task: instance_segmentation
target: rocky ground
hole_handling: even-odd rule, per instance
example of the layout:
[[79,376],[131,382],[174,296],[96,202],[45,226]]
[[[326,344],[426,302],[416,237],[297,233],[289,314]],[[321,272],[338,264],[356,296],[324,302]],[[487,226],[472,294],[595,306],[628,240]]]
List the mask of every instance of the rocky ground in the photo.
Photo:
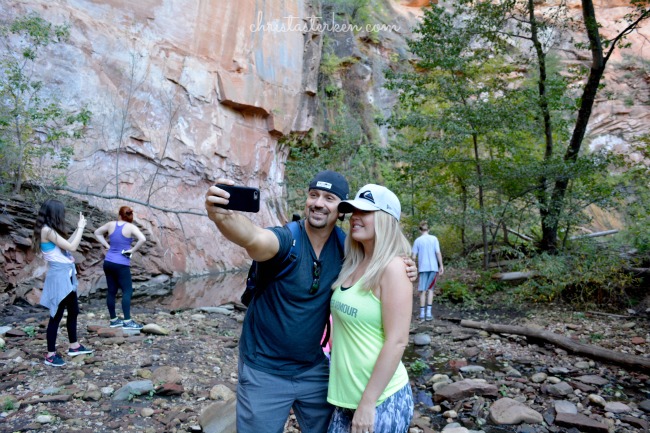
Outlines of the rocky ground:
[[[237,381],[237,343],[244,312],[232,306],[171,312],[139,300],[133,307],[135,318],[150,325],[141,333],[132,336],[106,327],[108,318],[100,300],[84,303],[79,321],[81,343],[96,350],[93,355],[68,357],[65,330],[60,331],[58,347],[68,365],[58,368],[43,365],[47,312],[39,307],[11,305],[0,310],[0,334],[5,346],[0,353],[0,432],[97,432],[122,431],[155,432],[231,431],[234,410],[233,395]],[[626,370],[618,366],[571,355],[564,350],[517,335],[493,334],[459,326],[459,318],[541,328],[590,344],[643,357],[650,357],[650,326],[646,318],[625,312],[621,316],[575,313],[569,310],[542,311],[518,307],[500,311],[479,309],[465,310],[436,305],[436,320],[429,322],[413,321],[411,342],[404,358],[410,372],[417,406],[410,433],[483,431],[535,433],[592,431],[599,432],[634,432],[647,430],[650,407],[650,383],[647,372]],[[289,418],[284,432],[300,432],[294,418]]]

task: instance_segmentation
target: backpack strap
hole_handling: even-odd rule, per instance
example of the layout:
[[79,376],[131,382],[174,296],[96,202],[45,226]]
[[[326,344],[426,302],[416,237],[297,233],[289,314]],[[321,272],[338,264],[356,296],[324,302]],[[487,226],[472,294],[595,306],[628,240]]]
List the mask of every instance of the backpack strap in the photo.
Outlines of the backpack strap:
[[[300,222],[292,221],[285,226],[291,231],[292,239],[292,244],[289,251],[280,264],[281,271],[270,278],[276,279],[280,278],[287,274],[295,266],[300,249],[300,240],[301,236],[300,231]],[[258,261],[253,261],[249,269],[246,282],[246,288],[240,299],[245,306],[249,306],[253,299],[261,295],[269,284],[260,284],[259,274],[260,270]]]
[[291,232],[292,238],[292,244],[288,253],[283,260],[281,264],[282,270],[273,278],[280,278],[287,274],[292,270],[296,263],[300,250],[301,244],[300,221],[293,221],[285,225],[287,226]]

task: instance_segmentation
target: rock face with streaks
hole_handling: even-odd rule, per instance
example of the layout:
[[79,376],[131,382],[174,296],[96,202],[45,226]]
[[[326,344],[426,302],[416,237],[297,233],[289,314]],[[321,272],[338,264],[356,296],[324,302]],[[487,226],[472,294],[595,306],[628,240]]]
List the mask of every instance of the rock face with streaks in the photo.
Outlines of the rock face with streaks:
[[[39,61],[35,76],[45,84],[44,97],[55,97],[69,109],[86,106],[94,116],[85,141],[76,145],[74,160],[67,174],[69,188],[87,193],[86,213],[102,211],[114,218],[120,205],[131,204],[135,209],[135,220],[146,232],[153,254],[145,258],[142,266],[151,274],[195,274],[245,265],[244,251],[225,241],[207,218],[192,213],[204,214],[204,191],[220,177],[229,177],[242,184],[261,187],[263,205],[260,213],[251,217],[262,226],[282,223],[285,213],[282,186],[287,149],[278,145],[278,138],[293,132],[302,134],[311,128],[315,111],[315,98],[322,35],[276,27],[278,23],[297,22],[314,13],[308,1],[251,0],[241,1],[164,1],[160,0],[124,1],[62,0],[55,3],[43,0],[0,3],[0,15],[8,19],[34,12],[53,24],[68,24],[71,34],[68,41],[48,46]],[[28,248],[19,233],[7,234],[12,240],[11,250]],[[136,202],[106,198],[118,195]],[[101,266],[95,266],[94,274],[101,274]],[[179,214],[160,210],[188,212]],[[6,249],[3,254],[16,257]]]

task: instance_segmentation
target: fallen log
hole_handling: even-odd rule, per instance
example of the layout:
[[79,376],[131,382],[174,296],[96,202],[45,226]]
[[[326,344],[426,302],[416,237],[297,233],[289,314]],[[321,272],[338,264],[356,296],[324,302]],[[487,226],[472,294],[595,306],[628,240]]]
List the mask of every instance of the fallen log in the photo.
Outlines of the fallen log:
[[612,364],[619,365],[645,371],[650,371],[650,359],[606,349],[596,346],[584,344],[563,336],[547,331],[543,330],[511,325],[493,324],[468,320],[461,320],[460,326],[471,328],[497,333],[521,335],[545,341],[555,345],[569,352],[608,362]]
[[531,271],[529,272],[510,272],[494,274],[492,278],[497,280],[506,281],[524,280],[535,276],[537,272]]
[[605,231],[597,232],[583,235],[578,235],[570,237],[569,240],[576,240],[586,238],[591,238],[596,237],[605,236],[618,233],[620,231],[618,230],[609,230]]

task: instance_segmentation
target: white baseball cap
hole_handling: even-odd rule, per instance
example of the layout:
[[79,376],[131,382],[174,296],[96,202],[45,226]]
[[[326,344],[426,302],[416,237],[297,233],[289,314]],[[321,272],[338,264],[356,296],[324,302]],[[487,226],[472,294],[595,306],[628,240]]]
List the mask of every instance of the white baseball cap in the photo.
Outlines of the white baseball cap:
[[342,213],[352,213],[354,208],[366,211],[376,211],[381,210],[391,215],[399,221],[401,212],[401,206],[399,200],[395,194],[386,187],[374,184],[367,184],[360,189],[353,200],[346,200],[339,203],[338,207],[338,211]]

